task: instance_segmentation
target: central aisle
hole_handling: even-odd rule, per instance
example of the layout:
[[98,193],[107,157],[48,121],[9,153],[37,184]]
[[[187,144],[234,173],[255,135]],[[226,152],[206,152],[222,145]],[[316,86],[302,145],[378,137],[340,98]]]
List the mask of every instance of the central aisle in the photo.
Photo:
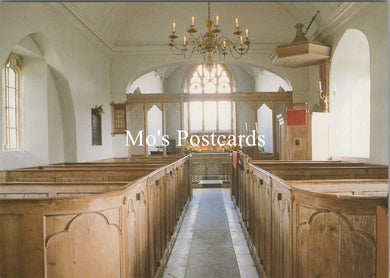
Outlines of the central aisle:
[[230,200],[230,193],[229,189],[217,189],[194,189],[193,200],[189,210],[185,218],[168,263],[163,277],[197,278],[201,277],[214,278],[221,277],[225,278],[232,277],[243,277],[247,278],[258,277],[257,273],[238,220],[233,204]]

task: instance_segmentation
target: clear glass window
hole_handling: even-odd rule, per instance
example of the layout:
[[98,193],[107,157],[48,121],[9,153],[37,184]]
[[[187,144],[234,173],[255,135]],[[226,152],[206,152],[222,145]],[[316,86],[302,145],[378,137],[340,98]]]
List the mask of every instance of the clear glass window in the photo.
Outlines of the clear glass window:
[[[196,102],[190,102],[189,108],[190,124],[190,131],[202,132],[221,131],[232,131],[232,103],[229,101],[208,101],[200,102]],[[219,64],[211,68],[206,67],[202,63],[195,68],[189,78],[189,93],[196,94],[232,93],[231,79],[229,74],[223,66]]]
[[9,150],[14,150],[20,148],[20,106],[20,88],[21,66],[21,60],[16,54],[11,54],[3,70],[3,83],[4,83],[2,95],[3,97],[3,132],[4,130],[3,143],[4,149]]

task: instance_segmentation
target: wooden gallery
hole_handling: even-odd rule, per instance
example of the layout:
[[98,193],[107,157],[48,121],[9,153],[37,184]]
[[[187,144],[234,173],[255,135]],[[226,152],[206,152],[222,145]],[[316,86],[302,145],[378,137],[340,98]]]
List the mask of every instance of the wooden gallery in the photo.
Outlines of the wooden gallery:
[[[1,2],[0,9],[1,112],[0,117],[0,278],[126,278],[174,277],[361,278],[388,278],[388,2],[29,2]],[[197,144],[193,138],[201,138],[211,144]],[[229,144],[239,138],[243,144]]]

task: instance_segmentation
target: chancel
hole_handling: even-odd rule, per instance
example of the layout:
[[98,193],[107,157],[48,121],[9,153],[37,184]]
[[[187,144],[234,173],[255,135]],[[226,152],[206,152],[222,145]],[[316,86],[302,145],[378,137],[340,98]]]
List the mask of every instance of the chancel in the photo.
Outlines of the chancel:
[[63,278],[234,277],[301,278],[324,277],[352,278],[359,277],[388,278],[388,2],[29,2],[2,2],[0,6],[1,122],[0,177],[0,278]]

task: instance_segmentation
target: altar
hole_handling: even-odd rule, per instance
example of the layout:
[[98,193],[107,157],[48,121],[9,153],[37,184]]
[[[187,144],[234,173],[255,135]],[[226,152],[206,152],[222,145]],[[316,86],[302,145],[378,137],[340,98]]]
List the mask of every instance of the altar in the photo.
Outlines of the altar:
[[223,185],[225,184],[230,186],[231,180],[231,169],[232,153],[225,153],[218,151],[207,150],[207,151],[199,153],[191,153],[191,171],[192,183],[195,188],[204,181],[215,181],[216,185],[218,183]]

